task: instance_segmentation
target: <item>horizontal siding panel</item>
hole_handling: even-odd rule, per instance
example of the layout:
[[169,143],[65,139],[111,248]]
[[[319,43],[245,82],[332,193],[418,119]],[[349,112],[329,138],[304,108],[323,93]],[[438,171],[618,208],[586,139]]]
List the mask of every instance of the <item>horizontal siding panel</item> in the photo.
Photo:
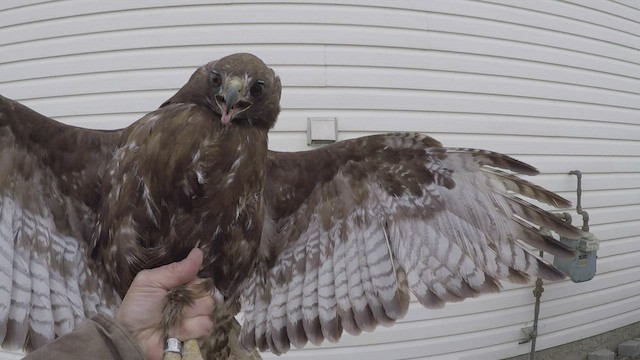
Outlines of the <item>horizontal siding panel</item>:
[[0,5],[0,11],[7,11],[17,9],[31,5],[43,3],[47,2],[52,0],[4,0]]
[[[103,32],[214,24],[218,25],[229,24],[280,24],[295,23],[318,24],[341,24],[416,29],[424,29],[426,25],[426,13],[397,9],[356,6],[330,6],[315,4],[300,4],[296,6],[273,3],[271,4],[238,4],[231,7],[224,5],[209,5],[155,8],[143,11],[111,12],[45,21],[38,21],[23,25],[0,29],[1,40],[0,45],[32,41],[33,38],[44,39]],[[246,13],[258,13],[262,15],[248,19]]]
[[[637,81],[624,76],[573,67],[569,67],[547,62],[526,61],[516,58],[502,58],[489,55],[441,51],[434,49],[428,51],[412,49],[393,49],[370,47],[328,46],[326,50],[326,65],[373,66],[382,66],[392,68],[415,69],[429,69],[456,72],[507,76],[517,78],[534,79],[546,81],[580,85],[592,87],[601,87],[606,83],[606,88],[630,92],[636,94],[640,93],[640,87]],[[397,61],[402,58],[402,62]]]
[[485,94],[544,99],[550,99],[562,101],[604,105],[636,109],[640,107],[637,103],[638,94],[631,94],[602,89],[594,89],[581,86],[552,83],[544,81],[537,81],[494,76],[467,74],[452,72],[417,70],[393,70],[381,68],[340,68],[330,67],[326,69],[326,86],[333,87],[391,88],[395,89],[428,90],[447,92],[467,92],[477,94]]
[[[29,41],[33,37],[42,39],[80,34],[89,29],[93,32],[204,24],[212,23],[221,24],[230,24],[243,23],[247,20],[245,14],[249,11],[259,12],[263,15],[254,19],[254,23],[285,23],[289,22],[369,25],[424,29],[426,24],[426,13],[396,9],[355,6],[325,6],[314,4],[301,4],[293,9],[291,5],[273,4],[243,4],[232,7],[216,5],[156,8],[144,11],[114,12],[69,18],[65,17],[54,21],[32,22],[25,25],[12,27],[0,32],[4,41],[20,42]],[[535,29],[537,25],[546,23],[545,18],[531,18],[542,14],[527,12],[515,17],[512,10],[480,3],[468,3],[463,7],[465,16],[460,16],[460,3],[437,1],[427,8],[431,12],[428,23],[430,30],[449,32],[453,29],[456,32],[492,37],[511,36],[521,41],[528,36],[514,32],[514,28],[525,27],[513,25],[526,23],[531,31],[547,31],[543,34],[532,34],[533,43],[553,40],[553,36],[571,36],[563,34],[569,31],[576,32],[576,26],[586,27],[581,35],[584,39],[572,36],[568,42],[564,37],[547,45],[564,47],[568,44],[578,46],[580,42],[603,36],[602,28],[596,31],[580,22],[561,19],[555,23],[564,21],[570,23],[559,29]],[[622,43],[630,47],[637,47],[638,37],[609,30],[609,42]],[[611,51],[625,51],[625,48],[608,45],[605,50],[592,52],[609,57],[628,58],[632,63],[638,58],[631,48],[628,55],[611,53]],[[491,20],[478,19],[478,13],[492,13]],[[483,30],[482,24],[493,26],[495,30],[487,32]],[[450,13],[456,11],[455,15],[436,13],[441,11]],[[589,43],[584,47],[589,48],[595,46]]]
[[[513,32],[514,28],[522,30],[524,26],[543,31],[546,36],[536,37],[534,42],[541,41],[547,41],[555,35],[561,36],[572,35],[571,40],[580,39],[585,40],[590,39],[613,45],[623,45],[630,48],[639,48],[637,32],[640,28],[637,23],[621,20],[612,16],[611,21],[617,21],[617,28],[612,28],[612,22],[602,23],[588,22],[581,20],[581,16],[587,16],[588,10],[582,7],[562,4],[571,9],[571,17],[565,17],[553,12],[541,12],[532,9],[544,3],[561,4],[561,2],[539,1],[532,2],[522,1],[505,1],[501,4],[491,1],[463,2],[456,0],[452,1],[428,1],[428,11],[447,14],[459,15],[486,20],[496,23],[504,23],[500,26],[508,27],[506,31],[494,37],[510,36]],[[636,33],[624,31],[625,26],[636,29]],[[565,44],[575,45],[571,42],[566,40]],[[460,27],[467,27],[466,23]],[[443,24],[448,27],[451,24]],[[610,56],[607,52],[604,56]]]
[[[27,24],[40,21],[63,18],[68,18],[92,14],[96,14],[129,10],[140,10],[163,6],[172,6],[187,5],[184,1],[176,0],[141,0],[134,2],[122,2],[118,1],[104,2],[92,1],[70,2],[40,1],[44,4],[35,4],[37,2],[33,0],[34,6],[25,6],[6,12],[9,16],[3,17],[0,23],[1,27],[16,25]],[[189,1],[189,4],[202,4],[206,3],[229,4],[237,1],[229,0],[200,0],[196,1]]]
[[368,110],[397,110],[426,111],[486,114],[516,115],[568,119],[577,119],[601,121],[614,118],[616,122],[633,123],[637,120],[637,110],[605,106],[594,104],[579,104],[549,100],[496,95],[440,92],[436,91],[417,91],[394,89],[353,89],[349,88],[335,89],[296,89],[290,88],[283,90],[282,106],[287,109],[321,109],[326,108]]
[[[534,12],[552,15],[557,17],[571,19],[579,21],[586,26],[591,26],[595,25],[599,28],[607,28],[633,35],[640,34],[640,23],[632,19],[628,19],[622,16],[599,11],[583,6],[584,2],[568,1],[531,1],[509,0],[482,0],[485,2],[490,2],[515,8],[523,8]],[[549,24],[545,26],[554,26]]]
[[592,219],[597,219],[597,224],[618,223],[628,221],[633,221],[638,219],[640,212],[640,204],[636,204],[634,205],[618,206],[610,208],[599,208],[589,209],[589,213],[592,217]]
[[597,155],[592,155],[588,157],[578,156],[567,156],[563,154],[558,154],[554,156],[548,156],[538,160],[534,157],[526,154],[522,154],[518,156],[522,161],[535,163],[538,168],[541,172],[550,172],[557,173],[566,172],[570,169],[578,169],[584,172],[595,173],[636,173],[640,171],[640,160],[636,157],[620,154],[614,157],[609,157]]
[[[640,204],[640,186],[630,189],[609,190],[603,191],[588,191],[588,203],[582,205],[595,208],[604,207],[619,207],[630,206]],[[630,209],[624,209],[630,212]]]
[[[582,181],[583,190],[589,191],[594,190],[633,189],[640,189],[640,171],[636,173],[619,173],[615,175],[607,174],[588,174]],[[615,181],[611,181],[614,179],[615,177]],[[567,188],[562,190],[568,190]]]
[[[624,326],[630,321],[638,320],[640,317],[640,309],[605,319],[591,322],[569,329],[548,334],[541,334],[537,340],[537,348],[547,348],[562,345],[565,340],[571,342],[580,340],[586,337],[594,336]],[[518,345],[513,345],[513,343],[506,343],[501,346],[485,347],[462,353],[457,353],[453,359],[464,360],[474,360],[479,359],[490,360],[524,354],[528,354],[530,350],[530,344]],[[513,327],[512,332],[519,332],[519,327]]]
[[[191,69],[228,53],[248,51],[255,53],[279,69],[278,65],[287,65],[348,66],[357,70],[358,66],[429,70],[492,75],[539,80],[552,83],[571,84],[599,88],[606,84],[605,89],[640,94],[639,82],[627,77],[543,63],[525,62],[514,59],[502,59],[490,56],[395,48],[390,50],[371,46],[359,46],[355,48],[347,46],[331,46],[291,44],[274,47],[263,45],[192,46],[121,50],[116,53],[103,53],[81,54],[67,57],[49,58],[11,63],[0,67],[0,81],[5,82],[28,79],[37,79],[77,74],[93,74],[103,72],[129,71],[137,69],[172,68],[182,67]],[[291,51],[299,55],[295,57],[287,56]],[[398,58],[403,59],[402,66],[398,65]]]
[[629,8],[621,4],[613,3],[614,4],[600,0],[587,0],[583,1],[569,0],[569,2],[580,5],[599,12],[613,15],[621,18],[628,19],[632,21],[640,23],[640,16],[637,12],[629,11]]
[[496,39],[484,38],[467,35],[444,33],[434,33],[429,39],[429,43],[432,49],[444,51],[461,52],[500,57],[560,65],[630,77],[636,79],[640,78],[640,67],[627,62],[573,51],[514,41],[507,41]]
[[591,227],[591,231],[598,236],[601,241],[631,237],[637,238],[640,237],[640,219],[634,219],[634,220],[625,222],[621,222],[599,225],[595,225]]
[[[598,257],[605,257],[614,255],[618,254],[627,253],[640,252],[640,242],[634,237],[626,237],[628,238],[614,239],[615,240],[602,241],[600,245],[600,249],[598,251]],[[635,234],[640,236],[640,230]]]
[[[423,31],[377,27],[338,25],[280,24],[276,26],[269,24],[250,24],[244,25],[222,24],[220,25],[201,25],[146,29],[115,31],[103,33],[81,35],[34,41],[3,46],[3,50],[0,54],[0,64],[28,60],[78,54],[171,46],[194,46],[208,44],[211,38],[216,39],[216,43],[227,45],[260,43],[266,39],[277,39],[277,44],[304,44],[327,43],[349,45],[369,45],[425,49],[427,45],[427,33]],[[42,49],[50,49],[45,53]]]
[[611,0],[614,1],[630,8],[640,10],[640,4],[632,0]]
[[[584,317],[589,319],[590,325],[601,321],[605,321],[615,317],[620,314],[631,313],[638,312],[637,305],[640,300],[640,295],[636,295],[625,299],[614,301],[598,306],[597,311],[591,308],[581,310],[573,311],[564,315],[558,316],[544,320],[545,333],[551,333],[570,329],[573,330],[577,327],[585,325]],[[595,328],[590,331],[582,330],[578,332],[571,331],[577,340],[586,336],[593,336],[603,332],[603,328]],[[556,346],[562,343],[548,339],[554,342],[546,345],[548,346]],[[640,317],[636,315],[630,319],[640,321]]]
[[[171,46],[194,46],[203,45],[207,42],[201,38],[210,34],[222,33],[229,34],[218,41],[225,45],[236,45],[240,43],[258,43],[261,37],[279,39],[278,44],[292,44],[296,43],[311,44],[324,43],[344,45],[373,46],[383,46],[396,48],[423,49],[429,47],[437,50],[470,53],[495,57],[512,58],[544,63],[550,63],[628,77],[640,78],[640,66],[610,59],[596,58],[592,56],[559,49],[547,49],[541,46],[518,43],[507,44],[498,40],[449,34],[430,33],[427,43],[426,33],[421,31],[380,28],[337,26],[327,26],[315,36],[307,36],[316,25],[300,25],[282,24],[276,27],[268,25],[245,25],[251,29],[242,31],[245,26],[233,25],[182,27],[173,29],[163,28],[132,31],[120,31],[101,34],[92,34],[48,40],[39,40],[28,43],[3,46],[3,51],[0,55],[0,63],[4,63],[62,56],[66,56],[117,50],[150,49]],[[371,40],[366,39],[378,37],[385,40],[385,44],[376,44]],[[202,33],[202,36],[186,36],[192,33]],[[46,47],[52,49],[44,53],[40,50]]]
[[522,25],[518,23],[508,23],[498,22],[493,18],[489,20],[453,15],[433,14],[429,16],[429,30],[449,33],[453,33],[511,41],[516,41],[520,43],[534,44],[553,48],[570,50],[579,53],[589,54],[636,64],[638,63],[638,43],[640,39],[636,36],[622,35],[635,44],[632,48],[619,46],[619,43],[614,44],[574,35],[559,32],[549,29]]

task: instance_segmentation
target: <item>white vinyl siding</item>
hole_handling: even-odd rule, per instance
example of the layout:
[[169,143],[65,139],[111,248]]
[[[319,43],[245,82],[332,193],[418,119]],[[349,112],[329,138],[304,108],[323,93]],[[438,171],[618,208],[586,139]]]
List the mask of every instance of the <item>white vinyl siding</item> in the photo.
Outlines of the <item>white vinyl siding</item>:
[[[339,139],[392,131],[419,131],[428,133],[448,146],[478,147],[507,153],[538,167],[543,174],[533,180],[575,201],[576,178],[567,174],[575,169],[583,170],[583,206],[591,215],[591,231],[602,240],[595,280],[577,285],[568,281],[544,284],[538,350],[561,345],[640,321],[640,82],[640,6],[636,1],[578,0],[441,0],[241,1],[189,1],[167,0],[117,1],[10,1],[0,3],[0,93],[65,123],[94,128],[124,127],[158,106],[184,84],[196,67],[232,52],[253,52],[276,70],[284,85],[281,116],[270,136],[270,147],[277,150],[305,150],[307,117],[326,116],[338,118]],[[496,359],[527,353],[530,344],[518,345],[521,327],[532,324],[534,299],[531,286],[506,285],[504,292],[449,305],[439,310],[425,310],[414,302],[406,318],[395,326],[356,337],[344,336],[341,342],[289,352],[284,359],[326,358],[341,359]],[[572,211],[575,225],[581,223],[580,217]]]

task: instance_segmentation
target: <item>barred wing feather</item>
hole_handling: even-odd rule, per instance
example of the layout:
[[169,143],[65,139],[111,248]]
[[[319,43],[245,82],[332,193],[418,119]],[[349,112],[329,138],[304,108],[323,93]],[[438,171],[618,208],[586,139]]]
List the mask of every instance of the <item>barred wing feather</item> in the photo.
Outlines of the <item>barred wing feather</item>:
[[[88,258],[87,224],[92,222],[92,213],[86,205],[65,194],[61,187],[60,179],[48,165],[51,158],[47,157],[45,149],[47,142],[33,141],[39,136],[54,138],[69,129],[10,100],[0,97],[0,186],[0,345],[6,349],[35,349],[72,330],[78,322],[99,312],[112,313],[120,300],[111,288],[105,284]],[[54,152],[47,156],[57,156]]]
[[388,134],[350,140],[310,152],[270,154],[270,167],[265,194],[268,208],[258,269],[244,290],[243,305],[245,318],[240,341],[248,350],[256,347],[279,354],[288,351],[291,344],[299,348],[309,341],[317,345],[324,340],[337,341],[344,331],[353,334],[373,330],[378,324],[391,325],[407,312],[410,292],[426,307],[435,308],[486,292],[499,291],[501,280],[524,282],[532,276],[553,280],[562,279],[565,275],[524,249],[523,242],[558,256],[572,256],[572,252],[554,239],[537,231],[539,225],[571,238],[580,237],[582,232],[521,198],[522,194],[555,207],[568,207],[569,202],[557,195],[518,177],[516,173],[532,175],[538,173],[533,167],[501,154],[480,150],[444,148],[432,138],[418,134]]

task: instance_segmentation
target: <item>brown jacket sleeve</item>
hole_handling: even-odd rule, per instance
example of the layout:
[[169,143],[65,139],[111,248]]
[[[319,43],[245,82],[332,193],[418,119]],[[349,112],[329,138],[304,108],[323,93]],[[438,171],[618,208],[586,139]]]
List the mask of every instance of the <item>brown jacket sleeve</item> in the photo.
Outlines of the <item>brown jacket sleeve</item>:
[[78,325],[73,332],[67,334],[57,339],[47,346],[42,347],[27,355],[24,359],[31,360],[67,359],[72,360],[88,359],[105,360],[144,360],[143,352],[123,327],[113,319],[99,315],[93,318],[85,320]]

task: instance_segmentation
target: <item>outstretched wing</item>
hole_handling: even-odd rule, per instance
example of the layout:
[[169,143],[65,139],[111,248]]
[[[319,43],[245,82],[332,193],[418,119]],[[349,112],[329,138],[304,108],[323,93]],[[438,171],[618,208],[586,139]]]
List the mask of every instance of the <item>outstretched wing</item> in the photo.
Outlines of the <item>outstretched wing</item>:
[[119,301],[112,288],[102,281],[99,269],[88,256],[88,238],[92,233],[93,207],[98,201],[98,169],[103,157],[109,153],[116,134],[111,132],[98,132],[75,128],[58,123],[27,108],[18,103],[0,96],[0,187],[0,344],[7,349],[34,349],[73,329],[79,321],[100,311],[109,312],[114,310]]
[[573,254],[552,238],[540,233],[535,225],[551,229],[564,236],[574,238],[581,235],[580,231],[547,212],[523,200],[520,194],[557,207],[568,207],[570,202],[553,193],[517,177],[514,173],[532,175],[538,173],[534,168],[504,155],[480,150],[444,148],[432,138],[418,134],[391,134],[373,136],[342,142],[314,151],[298,153],[270,153],[270,166],[265,192],[267,209],[259,267],[243,293],[244,323],[240,342],[247,348],[269,349],[275,353],[287,352],[291,344],[300,347],[310,341],[316,345],[324,340],[337,341],[344,330],[352,334],[373,330],[379,324],[388,325],[405,315],[411,291],[425,307],[440,307],[445,303],[499,290],[501,280],[526,281],[531,275],[553,280],[564,278],[563,274],[523,249],[523,243],[559,256],[569,256]]

